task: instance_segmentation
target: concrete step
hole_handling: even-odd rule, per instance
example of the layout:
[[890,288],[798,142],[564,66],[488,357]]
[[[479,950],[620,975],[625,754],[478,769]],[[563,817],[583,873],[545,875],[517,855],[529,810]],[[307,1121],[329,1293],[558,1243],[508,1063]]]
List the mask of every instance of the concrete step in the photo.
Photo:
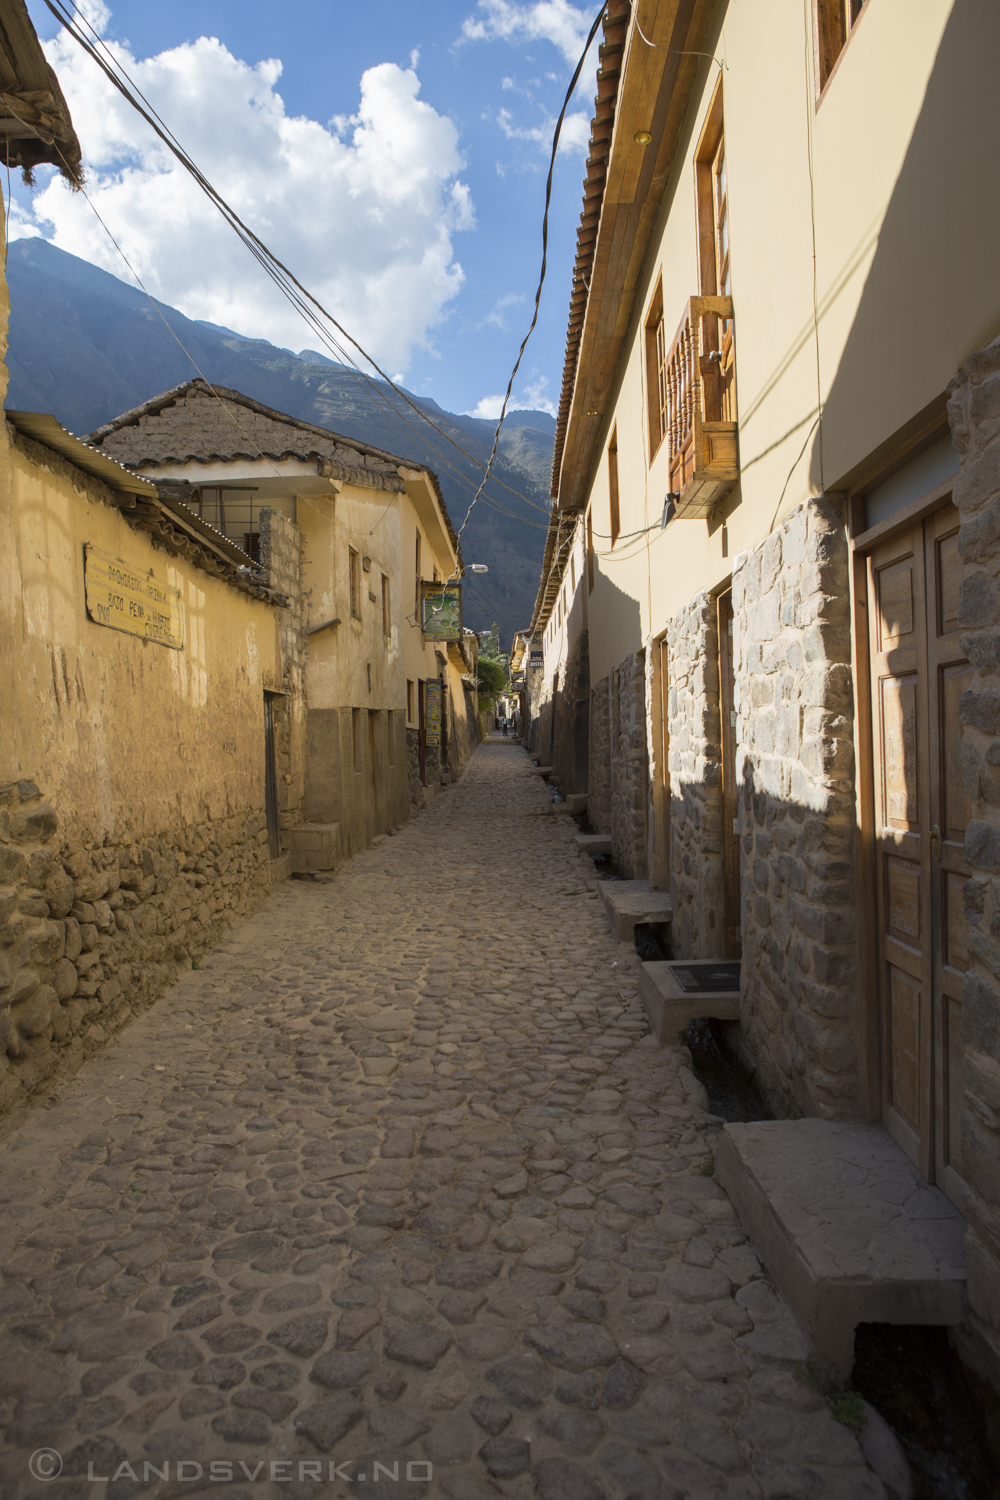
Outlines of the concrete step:
[[653,1035],[664,1045],[673,1045],[681,1038],[691,1020],[703,1018],[737,1021],[740,1017],[740,962],[711,960],[643,962],[640,973],[639,994]]
[[574,843],[578,851],[589,855],[596,855],[611,856],[611,834],[576,834],[574,838]]
[[[903,1151],[881,1126],[805,1119],[727,1125],[717,1141],[714,1175],[729,1195],[756,1250],[821,1362],[849,1375],[853,1365],[855,1329],[859,1323],[958,1325],[962,1322],[965,1290],[964,1218],[938,1188],[928,1185]],[[744,1340],[751,1352],[764,1327]]]
[[338,862],[339,848],[339,823],[303,823],[286,831],[290,847],[291,870],[296,873],[307,873],[335,870]]
[[649,889],[648,880],[599,881],[598,888],[613,930],[619,941],[633,942],[636,923],[668,923],[672,917],[672,902],[668,892]]
[[575,816],[586,811],[587,799],[586,794],[570,794],[561,801],[553,803],[552,808],[553,813]]

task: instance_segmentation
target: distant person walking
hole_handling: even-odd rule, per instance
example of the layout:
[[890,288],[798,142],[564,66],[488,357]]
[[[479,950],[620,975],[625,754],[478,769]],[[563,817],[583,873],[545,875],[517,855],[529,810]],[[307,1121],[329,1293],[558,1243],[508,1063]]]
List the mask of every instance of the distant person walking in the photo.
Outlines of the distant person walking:
[[508,737],[508,719],[503,716],[502,721],[502,732],[504,737]]

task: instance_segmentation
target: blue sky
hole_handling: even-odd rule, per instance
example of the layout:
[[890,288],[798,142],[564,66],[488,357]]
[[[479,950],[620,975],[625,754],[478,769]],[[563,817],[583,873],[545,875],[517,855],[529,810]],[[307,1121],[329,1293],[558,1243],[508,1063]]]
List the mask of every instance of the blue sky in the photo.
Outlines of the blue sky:
[[[378,357],[388,371],[450,410],[491,412],[528,323],[540,259],[540,228],[551,128],[593,14],[564,0],[437,0],[430,6],[386,0],[376,7],[345,0],[173,0],[165,7],[138,0],[84,0],[91,20],[209,178],[267,243]],[[91,199],[150,291],[185,312],[294,349],[317,346],[316,337],[272,290],[252,259],[130,108],[103,83],[91,60],[62,32],[41,0],[29,0],[29,9],[67,94],[82,143]],[[515,405],[552,406],[558,399],[576,228],[595,83],[596,53],[588,62],[571,113],[556,173],[548,277],[540,319],[515,389]],[[86,201],[42,171],[34,192],[15,185],[10,235],[38,234],[128,280],[130,274]]]

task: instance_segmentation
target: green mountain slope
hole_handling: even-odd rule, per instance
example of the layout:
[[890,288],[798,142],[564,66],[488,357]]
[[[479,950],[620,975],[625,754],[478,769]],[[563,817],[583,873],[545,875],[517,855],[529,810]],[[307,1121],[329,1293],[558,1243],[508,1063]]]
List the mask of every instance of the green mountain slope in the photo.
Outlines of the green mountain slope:
[[[383,381],[369,380],[309,349],[298,354],[186,317],[101,270],[36,238],[12,243],[6,265],[11,299],[8,408],[51,412],[71,431],[84,435],[116,415],[199,374],[285,412],[429,466],[437,472],[456,528],[461,525],[478,482],[493,441],[493,423],[443,411],[435,402],[412,397],[472,458],[463,456],[414,413]],[[476,630],[487,629],[497,619],[505,641],[530,620],[544,546],[554,422],[546,412],[520,411],[509,414],[485,502],[477,506],[462,539],[465,562],[485,562],[490,572],[466,577],[466,623]]]

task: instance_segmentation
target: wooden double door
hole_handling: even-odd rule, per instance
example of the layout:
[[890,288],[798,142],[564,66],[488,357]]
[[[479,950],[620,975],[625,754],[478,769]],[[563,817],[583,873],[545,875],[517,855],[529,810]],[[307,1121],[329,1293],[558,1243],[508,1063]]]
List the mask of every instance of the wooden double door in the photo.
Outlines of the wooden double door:
[[963,786],[959,699],[971,682],[972,670],[961,649],[958,619],[962,564],[958,549],[958,511],[950,504],[876,544],[868,558],[868,583],[873,740],[882,1115],[888,1129],[923,1173],[961,1206],[960,1114],[962,1101],[962,985],[968,961],[962,886],[970,874],[964,858],[964,838],[971,808]]

